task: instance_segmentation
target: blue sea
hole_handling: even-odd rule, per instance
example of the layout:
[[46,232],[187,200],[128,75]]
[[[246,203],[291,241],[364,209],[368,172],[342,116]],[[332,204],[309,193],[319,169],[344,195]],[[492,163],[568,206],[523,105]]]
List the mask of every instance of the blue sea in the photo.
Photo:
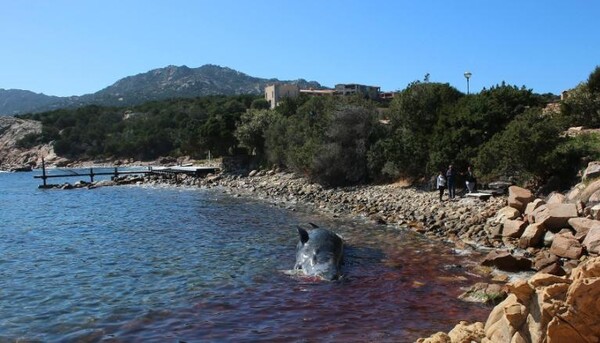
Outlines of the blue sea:
[[[448,331],[461,320],[484,321],[490,309],[483,305],[463,302],[456,299],[465,287],[482,280],[465,268],[479,256],[457,254],[452,247],[401,228],[377,225],[359,219],[333,218],[299,208],[295,211],[247,197],[235,197],[220,189],[133,185],[72,190],[38,189],[40,171],[22,173],[0,172],[0,342],[368,342],[407,342],[441,331]],[[334,282],[318,282],[285,273],[293,267],[297,237],[296,224],[312,222],[335,231],[345,239],[344,279]]]

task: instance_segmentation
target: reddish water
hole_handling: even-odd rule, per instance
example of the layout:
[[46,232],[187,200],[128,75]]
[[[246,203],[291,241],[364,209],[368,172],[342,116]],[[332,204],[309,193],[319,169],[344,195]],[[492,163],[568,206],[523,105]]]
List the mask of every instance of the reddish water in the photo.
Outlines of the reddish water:
[[[216,192],[194,189],[122,187],[67,191],[42,191],[31,187],[31,176],[15,174],[0,175],[0,200],[3,218],[0,227],[0,342],[29,341],[56,342],[257,342],[410,342],[438,331],[448,331],[460,320],[484,320],[490,308],[457,300],[462,288],[480,280],[464,268],[477,256],[458,256],[446,245],[431,242],[410,232],[353,221],[331,220],[324,217],[279,209],[251,199],[235,198]],[[282,271],[293,267],[297,240],[296,224],[310,221],[340,233],[347,243],[344,270],[346,276],[340,282],[321,282],[290,276]]]
[[392,229],[371,232],[354,229],[348,226],[341,226],[336,230],[344,235],[347,243],[344,268],[346,276],[342,281],[324,282],[291,276],[281,272],[254,278],[247,287],[225,286],[208,291],[187,308],[153,311],[116,329],[113,339],[124,342],[155,340],[160,341],[221,341],[316,342],[409,342],[441,330],[448,331],[461,320],[481,321],[486,319],[491,308],[482,305],[463,302],[456,299],[462,288],[481,280],[467,270],[474,256],[459,256],[448,246],[430,242],[411,233]]

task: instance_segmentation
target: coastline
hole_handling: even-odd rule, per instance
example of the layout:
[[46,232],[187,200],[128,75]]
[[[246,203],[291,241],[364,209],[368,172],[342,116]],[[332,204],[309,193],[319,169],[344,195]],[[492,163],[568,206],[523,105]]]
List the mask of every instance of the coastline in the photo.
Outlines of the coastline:
[[[600,338],[600,323],[596,323],[600,307],[595,301],[600,295],[600,287],[589,289],[588,284],[600,284],[600,257],[583,255],[578,259],[564,259],[557,270],[558,260],[551,259],[551,265],[543,264],[554,247],[520,248],[520,242],[506,236],[506,209],[514,210],[515,192],[525,190],[517,187],[506,195],[492,197],[485,201],[466,197],[440,202],[437,192],[402,186],[398,184],[370,185],[328,189],[290,173],[271,170],[267,171],[253,171],[247,176],[224,174],[210,175],[204,178],[152,176],[144,177],[144,183],[189,185],[204,188],[218,188],[234,196],[247,196],[270,202],[275,205],[293,210],[297,205],[333,216],[347,216],[367,219],[379,224],[407,228],[422,234],[430,239],[453,243],[457,249],[489,251],[482,263],[482,273],[493,276],[492,283],[476,284],[459,297],[466,301],[478,301],[494,305],[486,322],[467,323],[457,318],[458,324],[448,333],[438,332],[427,338],[419,338],[417,342],[437,343],[518,341],[529,342],[541,342],[553,337]],[[540,205],[545,201],[531,197],[520,205]],[[517,275],[514,280],[505,272],[529,270],[527,275]],[[560,241],[565,229],[556,235],[556,242]],[[570,321],[582,322],[577,327],[568,325]]]
[[[565,328],[561,321],[568,316],[587,323],[585,315],[594,319],[600,312],[600,306],[593,302],[600,296],[600,287],[589,289],[586,285],[593,283],[600,285],[600,259],[595,253],[590,255],[575,241],[569,241],[579,247],[577,257],[567,257],[574,251],[569,246],[558,252],[554,250],[556,241],[563,244],[566,237],[580,228],[569,221],[570,228],[563,226],[560,232],[547,231],[552,247],[538,234],[536,244],[530,237],[526,241],[529,245],[521,246],[526,233],[519,239],[509,235],[511,223],[518,222],[520,218],[531,227],[542,225],[542,221],[559,219],[549,210],[557,200],[560,208],[576,209],[571,193],[587,193],[575,187],[568,195],[556,194],[548,198],[548,208],[543,199],[536,199],[528,190],[510,186],[509,195],[494,196],[485,201],[469,197],[440,201],[436,192],[396,184],[355,186],[342,188],[325,188],[293,173],[271,170],[267,171],[253,171],[247,175],[220,173],[200,178],[191,176],[156,174],[143,177],[125,177],[103,184],[83,185],[89,188],[119,184],[164,185],[217,189],[233,196],[244,196],[264,201],[292,211],[299,208],[334,217],[357,218],[371,221],[377,224],[413,230],[430,239],[451,243],[459,250],[471,250],[490,253],[481,261],[482,269],[473,271],[492,278],[490,283],[476,284],[459,297],[464,300],[483,302],[494,305],[486,322],[467,323],[461,322],[447,334],[442,332],[434,333],[428,338],[420,338],[417,342],[441,343],[470,341],[479,342],[511,341],[513,337],[531,337],[522,342],[541,342],[550,337],[559,337],[562,333],[549,324],[556,322],[560,331]],[[600,322],[597,328],[590,324],[586,327],[572,329],[572,334],[582,337],[600,337]],[[580,217],[587,211],[568,215],[572,219],[600,223],[600,221]],[[509,273],[527,269],[527,275]],[[600,235],[600,227],[593,232],[589,237]],[[533,334],[541,335],[534,340]]]

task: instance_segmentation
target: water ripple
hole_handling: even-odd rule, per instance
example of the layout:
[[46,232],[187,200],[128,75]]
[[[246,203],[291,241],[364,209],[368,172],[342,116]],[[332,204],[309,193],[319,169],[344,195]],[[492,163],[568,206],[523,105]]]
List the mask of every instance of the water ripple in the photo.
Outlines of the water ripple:
[[[29,340],[72,342],[231,341],[379,341],[386,342],[409,341],[432,332],[449,329],[458,320],[483,320],[487,308],[454,300],[462,287],[477,279],[460,268],[448,268],[466,263],[451,247],[431,242],[407,231],[377,227],[358,221],[333,220],[313,214],[289,212],[247,199],[229,197],[217,191],[175,188],[120,187],[65,191],[36,189],[30,174],[1,173],[0,178],[0,199],[2,218],[0,224],[0,341]],[[316,222],[343,234],[347,244],[344,265],[345,277],[339,282],[326,283],[304,280],[282,273],[293,266],[296,240],[295,224],[308,221]]]

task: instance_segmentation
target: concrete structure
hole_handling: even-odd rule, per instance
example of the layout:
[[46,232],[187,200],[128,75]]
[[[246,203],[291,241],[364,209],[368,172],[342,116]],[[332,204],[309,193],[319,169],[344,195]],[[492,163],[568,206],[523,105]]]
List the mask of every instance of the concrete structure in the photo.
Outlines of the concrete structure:
[[336,84],[335,89],[336,93],[344,96],[357,94],[361,94],[371,99],[375,100],[379,98],[380,87],[374,86],[369,86],[357,84]]
[[380,87],[374,86],[369,86],[357,84],[337,84],[334,89],[300,89],[296,84],[275,84],[265,87],[265,98],[270,104],[270,108],[273,109],[277,107],[283,98],[294,98],[302,94],[310,96],[349,96],[357,94],[373,100],[391,100],[395,94],[391,92],[385,93],[380,93]]
[[294,84],[273,84],[265,87],[265,99],[270,102],[270,108],[273,109],[278,106],[281,100],[286,97],[293,98],[298,96],[300,91],[298,86]]
[[318,90],[312,89],[301,89],[299,93],[304,94],[311,96],[332,96],[336,94],[335,90],[327,89],[316,89]]

